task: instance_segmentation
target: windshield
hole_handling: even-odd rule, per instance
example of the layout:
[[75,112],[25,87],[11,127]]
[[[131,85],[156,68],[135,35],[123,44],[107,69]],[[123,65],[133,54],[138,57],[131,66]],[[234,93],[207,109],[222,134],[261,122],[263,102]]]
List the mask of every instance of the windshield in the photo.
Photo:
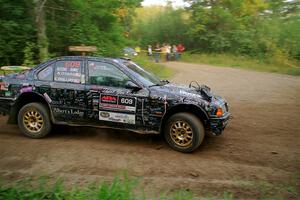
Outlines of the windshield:
[[154,75],[151,73],[146,71],[142,68],[136,64],[130,61],[127,61],[122,63],[125,64],[138,80],[142,82],[145,85],[149,87],[150,86],[162,85],[162,83],[159,78]]

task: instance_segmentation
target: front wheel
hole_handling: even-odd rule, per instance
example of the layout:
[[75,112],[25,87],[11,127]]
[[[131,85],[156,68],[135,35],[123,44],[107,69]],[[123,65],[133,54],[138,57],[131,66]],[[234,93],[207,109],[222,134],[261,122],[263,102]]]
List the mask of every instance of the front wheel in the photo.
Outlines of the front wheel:
[[168,119],[165,126],[164,131],[164,135],[165,139],[169,145],[169,146],[175,150],[182,152],[187,153],[194,151],[195,149],[199,147],[203,140],[205,134],[203,125],[199,118],[194,115],[190,113],[186,113],[182,112],[184,113],[179,113],[175,114]]
[[24,135],[28,137],[38,139],[36,138],[41,138],[47,135],[51,130],[51,123],[48,110],[43,104],[39,103],[31,103],[24,105],[20,110],[18,116],[18,124],[19,128]]

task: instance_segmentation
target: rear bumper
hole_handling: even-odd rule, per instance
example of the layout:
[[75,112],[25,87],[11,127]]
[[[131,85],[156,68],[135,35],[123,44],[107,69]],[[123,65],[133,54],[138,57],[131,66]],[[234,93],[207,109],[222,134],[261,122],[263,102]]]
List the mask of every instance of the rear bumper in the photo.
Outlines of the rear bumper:
[[229,112],[225,113],[222,117],[218,118],[211,118],[210,121],[210,130],[212,134],[216,136],[221,135],[223,131],[226,127],[228,123],[231,116],[232,115]]

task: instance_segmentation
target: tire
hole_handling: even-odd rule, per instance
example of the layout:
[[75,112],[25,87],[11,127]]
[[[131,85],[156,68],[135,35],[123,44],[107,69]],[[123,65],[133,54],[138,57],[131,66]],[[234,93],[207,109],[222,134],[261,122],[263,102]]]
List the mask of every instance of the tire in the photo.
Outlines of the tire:
[[49,115],[48,109],[43,104],[39,103],[31,103],[24,105],[20,110],[18,114],[18,125],[20,130],[25,136],[36,139],[44,137],[48,134],[50,133],[52,126]]
[[168,119],[165,125],[164,130],[164,137],[166,141],[170,147],[177,151],[188,153],[192,152],[199,147],[202,142],[204,138],[205,133],[203,125],[199,118],[194,115],[190,113],[181,112],[183,113],[179,113],[175,114]]

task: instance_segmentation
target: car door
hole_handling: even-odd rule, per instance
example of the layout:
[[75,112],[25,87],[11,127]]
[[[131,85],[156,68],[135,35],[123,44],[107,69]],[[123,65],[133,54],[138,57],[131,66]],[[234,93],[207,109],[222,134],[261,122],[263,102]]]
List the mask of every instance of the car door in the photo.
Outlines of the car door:
[[87,93],[87,116],[95,125],[117,128],[136,130],[141,130],[145,129],[144,122],[148,112],[145,103],[149,96],[148,90],[144,88],[137,90],[126,88],[126,84],[130,81],[131,84],[136,84],[129,76],[124,73],[116,63],[108,62],[105,60],[88,60],[86,65],[87,79],[86,91]]
[[58,122],[74,123],[78,124],[82,122],[85,118],[85,112],[86,114],[85,105],[85,84],[84,86],[85,80],[83,75],[84,67],[84,62],[81,58],[73,59],[60,59],[54,62],[37,73],[38,80],[36,84],[39,93],[43,95],[50,105],[55,121]]

